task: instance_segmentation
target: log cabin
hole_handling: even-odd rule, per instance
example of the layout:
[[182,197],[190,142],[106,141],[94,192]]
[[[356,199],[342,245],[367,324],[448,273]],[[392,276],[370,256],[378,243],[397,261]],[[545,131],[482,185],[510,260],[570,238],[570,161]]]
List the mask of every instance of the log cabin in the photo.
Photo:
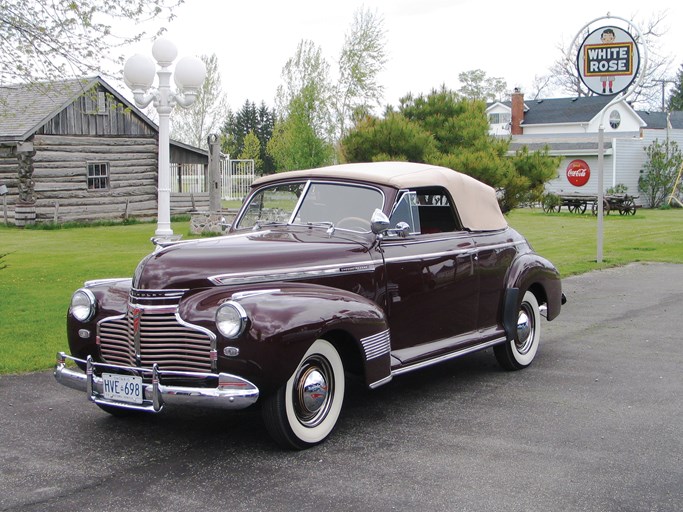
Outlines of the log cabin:
[[[109,220],[131,217],[154,218],[157,213],[158,153],[158,126],[100,76],[41,83],[0,86],[0,188],[6,192],[3,198],[5,222],[21,226],[34,223]],[[171,165],[208,166],[208,152],[176,141],[171,141],[170,154]],[[208,194],[183,194],[182,190],[171,195],[172,214],[177,214],[208,205]]]

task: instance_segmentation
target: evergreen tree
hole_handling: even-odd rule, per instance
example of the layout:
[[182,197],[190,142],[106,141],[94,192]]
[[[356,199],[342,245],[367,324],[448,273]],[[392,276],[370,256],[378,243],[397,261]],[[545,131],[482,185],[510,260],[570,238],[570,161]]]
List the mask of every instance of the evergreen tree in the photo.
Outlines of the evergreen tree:
[[668,102],[668,111],[683,111],[683,64],[682,64],[677,74],[673,89],[669,97]]
[[521,203],[533,200],[542,192],[543,185],[554,176],[560,160],[549,156],[546,151],[531,153],[524,149],[512,158],[507,156],[510,141],[489,136],[484,102],[461,99],[457,93],[443,87],[427,96],[408,96],[402,99],[397,113],[390,109],[383,119],[368,118],[358,123],[342,141],[342,153],[348,162],[396,159],[430,163],[454,169],[474,177],[498,190],[501,207],[505,213]]
[[254,133],[260,144],[260,153],[259,157],[262,163],[261,171],[265,174],[274,173],[274,165],[271,157],[266,150],[269,141],[272,136],[275,119],[275,113],[262,101],[260,107],[256,108],[256,103],[246,100],[242,107],[237,113],[229,112],[221,130],[223,135],[222,151],[235,157],[244,152],[245,139],[249,133]]
[[344,162],[393,161],[427,162],[437,152],[435,138],[417,123],[396,112],[390,112],[382,119],[370,116],[356,122],[355,126],[342,140],[341,151]]

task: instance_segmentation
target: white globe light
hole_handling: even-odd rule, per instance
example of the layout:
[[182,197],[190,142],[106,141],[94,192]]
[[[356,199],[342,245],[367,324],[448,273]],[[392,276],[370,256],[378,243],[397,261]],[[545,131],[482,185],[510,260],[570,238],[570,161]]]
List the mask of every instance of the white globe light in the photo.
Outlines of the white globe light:
[[155,65],[149,57],[141,54],[135,54],[127,60],[124,66],[124,79],[131,89],[139,89],[146,90],[150,88],[154,80],[155,74]]
[[193,56],[185,56],[176,65],[174,73],[174,80],[179,89],[186,89],[195,90],[200,88],[206,76],[206,67],[203,61]]
[[152,47],[152,53],[156,61],[162,66],[168,66],[174,61],[178,53],[176,45],[170,40],[164,37],[156,39]]

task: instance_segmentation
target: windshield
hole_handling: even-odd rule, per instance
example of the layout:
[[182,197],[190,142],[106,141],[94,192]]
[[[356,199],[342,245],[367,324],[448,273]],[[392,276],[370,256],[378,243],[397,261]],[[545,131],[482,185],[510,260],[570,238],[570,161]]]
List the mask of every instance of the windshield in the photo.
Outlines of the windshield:
[[369,231],[371,215],[376,208],[383,209],[383,194],[374,188],[346,184],[330,183],[302,182],[296,183],[280,184],[260,190],[250,200],[237,224],[236,229],[253,228],[256,224],[263,225],[272,223],[331,224],[336,228],[357,231]]

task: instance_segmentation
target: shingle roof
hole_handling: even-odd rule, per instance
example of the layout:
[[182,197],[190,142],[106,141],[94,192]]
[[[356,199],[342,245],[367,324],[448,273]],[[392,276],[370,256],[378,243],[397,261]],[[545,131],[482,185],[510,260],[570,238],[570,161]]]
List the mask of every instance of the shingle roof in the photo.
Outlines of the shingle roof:
[[80,78],[60,81],[0,86],[0,138],[7,140],[23,140],[44,123],[75,100],[79,95],[93,87],[99,81],[97,77]]
[[588,97],[560,98],[533,100],[526,100],[525,103],[530,109],[525,112],[523,125],[540,124],[555,124],[566,123],[587,122],[594,118],[613,98],[612,96],[592,96]]
[[[525,108],[523,126],[542,124],[553,124],[587,122],[591,121],[615,96],[601,96],[597,95],[568,98],[554,98],[524,101]],[[656,129],[666,129],[666,112],[635,111],[647,124],[647,128]],[[677,129],[683,129],[683,111],[673,111],[670,117],[671,127]],[[511,109],[511,101],[499,102]]]
[[[667,129],[667,112],[636,111],[637,113],[647,124],[647,128],[654,129]],[[671,128],[676,129],[683,129],[683,111],[673,111],[670,115]]]
[[[0,86],[0,141],[20,142],[26,140],[46,122],[56,115],[74,101],[85,92],[89,91],[97,84],[101,85],[119,101],[135,112],[156,131],[159,127],[141,111],[99,76],[69,79],[59,81]],[[203,156],[207,156],[209,151],[171,139],[170,144],[194,152]]]

